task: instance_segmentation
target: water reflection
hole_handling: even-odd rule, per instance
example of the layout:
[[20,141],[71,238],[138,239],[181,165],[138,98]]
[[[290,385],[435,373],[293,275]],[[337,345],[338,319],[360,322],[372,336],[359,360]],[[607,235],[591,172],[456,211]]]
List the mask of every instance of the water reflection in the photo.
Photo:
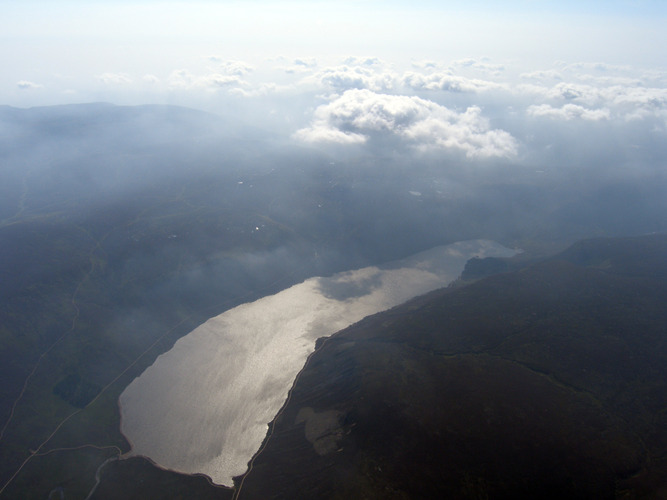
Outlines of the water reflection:
[[132,444],[132,454],[147,456],[162,467],[188,473],[204,473],[218,484],[232,485],[232,477],[245,473],[248,462],[259,447],[267,432],[268,424],[280,409],[297,374],[314,348],[317,338],[330,335],[370,315],[397,305],[413,297],[446,285],[460,275],[467,259],[477,256],[511,256],[516,252],[488,240],[473,240],[436,248],[382,267],[370,267],[338,274],[327,278],[315,277],[273,295],[237,307],[209,320],[178,341],[170,351],[162,355],[121,394],[122,431]]

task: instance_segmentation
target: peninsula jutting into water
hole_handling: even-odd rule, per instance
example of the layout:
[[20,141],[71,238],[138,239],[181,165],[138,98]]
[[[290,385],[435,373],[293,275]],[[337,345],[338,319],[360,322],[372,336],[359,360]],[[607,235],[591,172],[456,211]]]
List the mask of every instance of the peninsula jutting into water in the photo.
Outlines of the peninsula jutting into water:
[[517,252],[487,240],[472,240],[435,248],[381,267],[371,267],[340,273],[328,278],[314,277],[271,296],[239,306],[212,318],[178,341],[171,350],[158,358],[155,363],[129,385],[121,395],[122,431],[132,445],[132,454],[147,456],[162,467],[183,472],[206,474],[217,484],[232,485],[232,478],[245,472],[249,461],[258,449],[267,432],[267,425],[280,409],[296,376],[313,350],[317,339],[331,335],[368,315],[393,307],[416,296],[447,285],[460,275],[467,260],[473,257],[509,257]]

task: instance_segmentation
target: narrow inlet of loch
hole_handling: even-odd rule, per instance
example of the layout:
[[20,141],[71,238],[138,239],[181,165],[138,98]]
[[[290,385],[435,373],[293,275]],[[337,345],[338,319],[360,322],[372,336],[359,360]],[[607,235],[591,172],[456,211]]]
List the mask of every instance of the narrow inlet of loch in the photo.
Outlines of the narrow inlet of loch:
[[130,454],[146,456],[162,467],[180,472],[206,474],[216,484],[233,486],[232,478],[245,473],[249,461],[259,448],[268,430],[268,424],[281,408],[296,377],[320,337],[327,337],[367,316],[396,306],[414,297],[447,285],[460,275],[467,260],[473,257],[509,257],[517,252],[487,240],[471,240],[435,248],[380,267],[369,267],[337,274],[330,277],[315,277],[270,296],[238,306],[210,319],[176,342],[171,350],[157,358],[154,364],[132,382],[120,396],[121,430],[133,446]]

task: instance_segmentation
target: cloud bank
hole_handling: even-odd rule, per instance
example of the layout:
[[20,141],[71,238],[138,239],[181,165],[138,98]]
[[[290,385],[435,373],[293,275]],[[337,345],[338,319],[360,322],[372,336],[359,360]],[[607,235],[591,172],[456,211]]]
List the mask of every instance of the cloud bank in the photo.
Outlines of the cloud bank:
[[454,92],[479,92],[488,90],[507,89],[506,85],[490,81],[472,78],[468,78],[448,72],[444,73],[434,73],[426,75],[421,73],[413,72],[407,72],[402,79],[403,85],[414,90],[440,90]]
[[613,133],[613,144],[629,142],[635,155],[637,142],[661,143],[667,130],[667,71],[657,67],[648,69],[594,61],[578,62],[555,61],[540,67],[530,67],[509,59],[498,61],[489,58],[392,60],[383,54],[358,56],[297,54],[245,59],[246,55],[237,59],[202,51],[198,56],[158,71],[145,66],[129,70],[121,65],[103,65],[88,77],[93,92],[85,93],[64,75],[56,80],[24,72],[9,81],[14,100],[28,106],[42,104],[51,94],[72,102],[101,101],[133,104],[166,103],[201,109],[257,125],[287,140],[292,139],[313,144],[364,145],[371,148],[451,153],[457,152],[467,159],[492,158],[537,158],[557,137],[574,139],[571,133],[576,123],[579,138],[589,133]]
[[366,89],[356,89],[347,91],[330,102],[317,108],[311,126],[298,130],[295,134],[295,138],[309,142],[331,142],[345,144],[360,144],[379,138],[388,138],[401,141],[418,149],[442,149],[462,151],[468,158],[500,157],[511,157],[517,154],[517,142],[507,131],[490,128],[479,107],[471,106],[461,113],[456,112],[434,102],[414,96],[393,95],[376,93]]
[[574,104],[567,104],[559,108],[555,108],[547,104],[529,106],[527,111],[529,115],[536,116],[544,116],[552,118],[569,120],[574,119],[579,119],[595,121],[611,118],[609,109],[590,109]]

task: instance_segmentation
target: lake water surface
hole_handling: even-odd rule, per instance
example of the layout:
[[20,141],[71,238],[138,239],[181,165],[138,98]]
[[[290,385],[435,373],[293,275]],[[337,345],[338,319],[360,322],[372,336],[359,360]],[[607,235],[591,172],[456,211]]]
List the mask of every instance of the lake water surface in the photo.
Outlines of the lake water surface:
[[122,420],[121,429],[132,445],[132,455],[144,455],[165,468],[187,473],[201,473],[210,477],[214,483],[233,486],[232,477],[245,473],[248,462],[259,448],[268,430],[268,424],[282,407],[295,378],[314,349],[316,339],[330,335],[370,315],[400,304],[416,296],[447,285],[459,276],[470,257],[507,257],[517,252],[487,240],[472,240],[435,248],[381,267],[371,267],[340,273],[330,277],[314,277],[273,295],[236,307],[210,319],[176,342],[171,350],[157,358],[154,364],[132,382],[120,396]]

